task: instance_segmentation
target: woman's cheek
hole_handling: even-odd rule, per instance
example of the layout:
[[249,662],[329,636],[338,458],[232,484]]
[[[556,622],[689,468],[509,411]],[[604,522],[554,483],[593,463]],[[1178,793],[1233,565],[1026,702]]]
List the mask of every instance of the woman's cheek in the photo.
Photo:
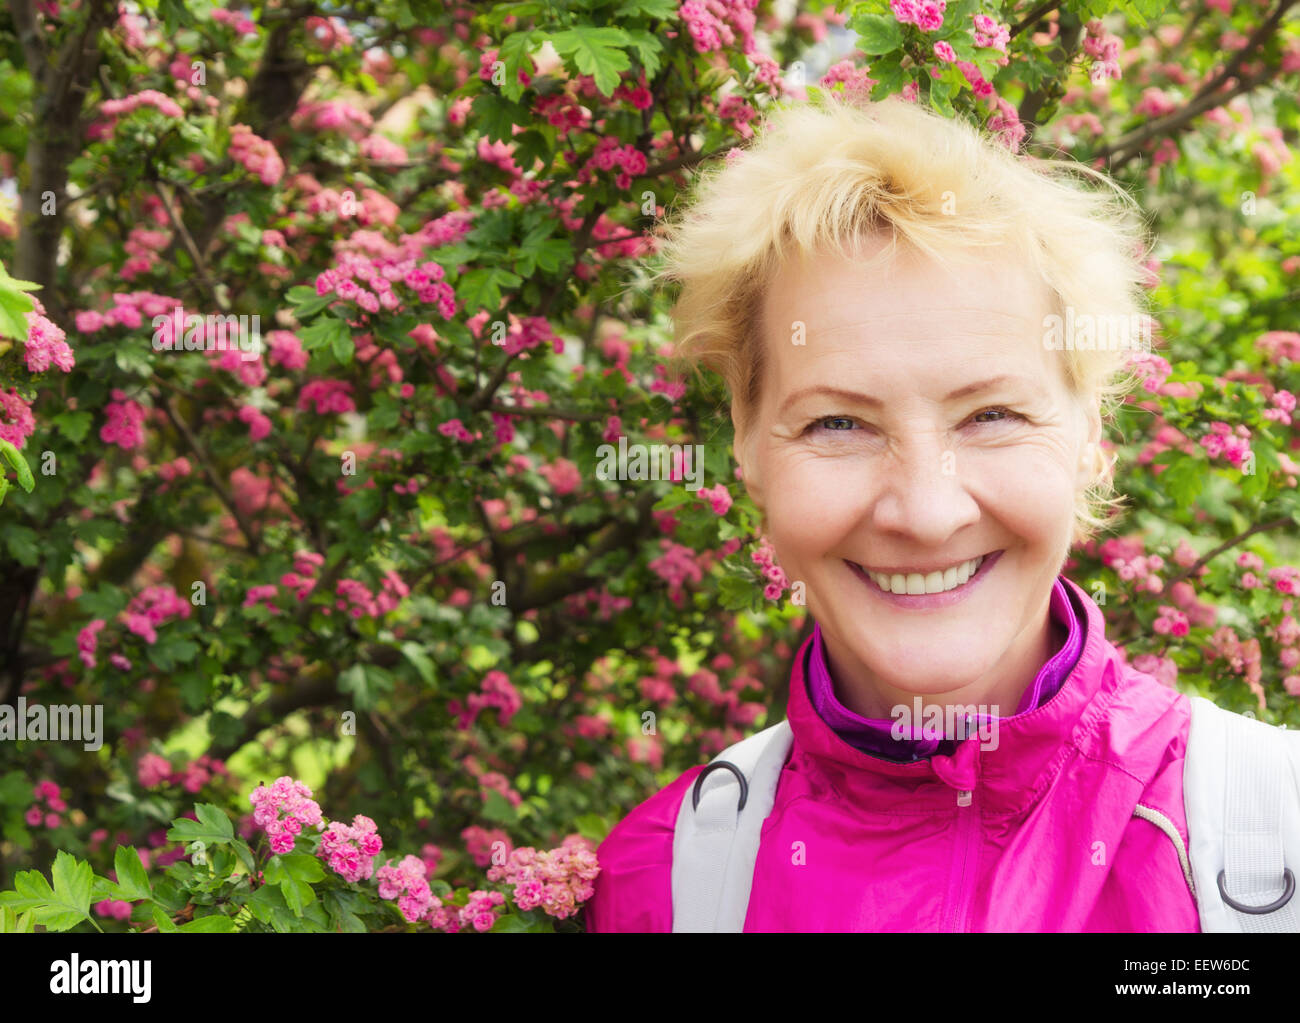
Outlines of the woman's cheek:
[[1017,532],[1055,536],[1062,522],[1073,520],[1074,499],[1072,479],[1059,460],[1041,452],[1012,453],[1004,457],[988,457],[973,466],[968,486],[986,512],[1006,524],[1018,526]]

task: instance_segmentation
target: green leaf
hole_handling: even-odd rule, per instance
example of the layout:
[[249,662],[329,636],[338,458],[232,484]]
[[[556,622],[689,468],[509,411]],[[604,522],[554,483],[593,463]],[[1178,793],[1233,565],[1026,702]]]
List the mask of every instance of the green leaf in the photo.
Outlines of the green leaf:
[[14,879],[15,888],[12,892],[0,893],[0,902],[14,912],[31,911],[33,920],[52,931],[67,930],[88,918],[94,883],[94,875],[89,863],[79,860],[61,849],[57,854],[52,870],[53,887],[40,872],[34,870],[19,872]]
[[635,50],[648,80],[652,79],[658,72],[661,62],[660,58],[663,52],[663,45],[657,36],[644,29],[627,30],[630,47]]
[[304,348],[310,351],[320,348],[327,347],[336,352],[341,341],[351,344],[351,331],[347,324],[337,317],[332,315],[318,318],[313,323],[297,332]]
[[614,18],[620,18],[639,15],[644,17],[660,19],[668,19],[677,17],[679,5],[679,0],[625,0],[614,13]]
[[179,929],[165,910],[160,907],[155,905],[152,909],[152,915],[159,932],[162,933],[177,933]]
[[31,911],[29,910],[20,914],[5,906],[0,906],[0,933],[33,933],[35,924]]
[[0,437],[0,452],[15,470],[19,483],[28,494],[34,489],[34,479],[25,457],[12,442]]
[[66,411],[54,417],[52,421],[55,426],[66,438],[74,443],[80,443],[86,436],[92,423],[92,417],[90,413],[82,410]]
[[618,85],[620,73],[629,69],[631,65],[627,55],[621,48],[632,42],[626,32],[612,27],[579,26],[550,36],[551,42],[557,52],[563,56],[571,57],[581,73],[592,76],[600,92],[609,97]]
[[500,823],[515,823],[518,819],[518,814],[516,809],[505,796],[494,790],[488,790],[481,815],[488,820]]
[[173,821],[173,826],[167,833],[166,838],[188,844],[195,841],[212,842],[230,842],[234,837],[232,821],[221,808],[213,804],[196,804],[195,809],[198,820],[194,821],[187,818],[178,818]]
[[114,863],[117,879],[116,886],[119,898],[129,901],[153,898],[152,888],[142,862],[136,849],[130,846],[121,846],[116,849]]
[[499,917],[488,933],[554,933],[554,924],[545,914],[530,911],[526,913],[508,913]]
[[26,341],[28,333],[26,313],[35,309],[34,301],[23,292],[40,289],[41,285],[32,282],[11,278],[1,262],[0,262],[0,336]]
[[517,124],[526,125],[531,124],[533,118],[529,108],[519,103],[510,101],[489,90],[478,94],[471,105],[475,125],[482,129],[491,141],[510,141],[513,136],[513,126]]
[[325,874],[321,861],[315,856],[305,853],[288,853],[273,855],[266,866],[265,877],[268,883],[279,883],[285,880],[292,880],[310,883],[324,880]]
[[850,27],[858,33],[859,39],[858,46],[866,55],[877,55],[889,53],[900,48],[903,40],[903,28],[893,16],[877,14],[863,14],[850,20]]
[[518,101],[526,87],[519,79],[521,69],[531,76],[535,72],[535,66],[529,54],[533,42],[531,31],[524,30],[512,33],[503,40],[497,54],[504,64],[504,82],[501,88],[502,94],[512,101]]
[[237,931],[234,921],[229,917],[218,913],[192,920],[180,926],[179,931],[183,933],[232,933]]
[[306,286],[297,286],[290,289],[286,296],[291,303],[295,306],[294,315],[300,322],[329,306],[337,297],[332,293],[318,295],[314,289]]
[[349,330],[342,333],[335,333],[331,340],[331,349],[336,361],[343,365],[351,362],[355,353],[355,346]]
[[433,662],[425,652],[423,646],[413,641],[406,641],[400,645],[401,651],[417,670],[425,684],[431,686],[435,685],[435,671]]
[[475,269],[465,274],[457,283],[456,290],[458,299],[467,313],[484,309],[495,312],[501,305],[501,286],[512,287],[519,284],[523,279],[516,274],[499,267]]

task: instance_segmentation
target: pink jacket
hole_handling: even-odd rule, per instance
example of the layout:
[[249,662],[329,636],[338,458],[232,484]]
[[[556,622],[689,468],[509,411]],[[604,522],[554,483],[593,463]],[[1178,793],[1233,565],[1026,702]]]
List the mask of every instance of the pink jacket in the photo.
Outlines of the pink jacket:
[[[744,931],[1056,931],[1199,932],[1199,916],[1172,839],[1154,823],[1133,813],[1139,804],[1168,817],[1188,845],[1181,777],[1191,714],[1188,699],[1128,665],[1105,636],[1100,609],[1067,579],[1088,612],[1087,640],[1076,666],[1055,696],[1034,710],[999,720],[997,749],[982,750],[977,738],[961,742],[954,753],[898,764],[860,752],[838,736],[815,712],[806,693],[804,667],[811,636],[794,660],[787,711],[794,742],[779,780],[772,812],[763,826]],[[671,870],[674,826],[681,800],[705,765],[697,765],[631,811],[598,847],[601,870],[584,918],[591,932],[670,931],[672,926]],[[971,791],[969,805],[958,806],[957,792]]]

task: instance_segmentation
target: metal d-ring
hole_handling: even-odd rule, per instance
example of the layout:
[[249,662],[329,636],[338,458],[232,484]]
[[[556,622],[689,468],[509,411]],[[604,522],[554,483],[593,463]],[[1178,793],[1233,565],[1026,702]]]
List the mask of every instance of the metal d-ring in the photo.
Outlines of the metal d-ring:
[[1289,868],[1283,868],[1284,892],[1277,900],[1265,906],[1257,907],[1248,906],[1237,902],[1228,895],[1225,888],[1225,871],[1221,870],[1218,875],[1218,887],[1223,900],[1229,906],[1242,913],[1254,915],[1259,915],[1271,913],[1281,909],[1289,902],[1295,891],[1295,876]]
[[697,810],[702,782],[711,770],[720,767],[730,770],[739,781],[741,790],[738,808],[738,812],[743,810],[747,799],[747,780],[744,774],[736,765],[724,760],[711,761],[698,776],[693,789],[693,810]]

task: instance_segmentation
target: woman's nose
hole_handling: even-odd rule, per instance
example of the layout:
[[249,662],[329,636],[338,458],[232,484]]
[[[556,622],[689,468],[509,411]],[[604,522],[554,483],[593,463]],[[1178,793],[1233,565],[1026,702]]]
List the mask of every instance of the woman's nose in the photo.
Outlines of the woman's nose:
[[941,547],[955,532],[980,520],[980,507],[968,489],[957,452],[934,442],[917,442],[882,465],[882,474],[872,512],[875,529],[908,535],[919,546]]

